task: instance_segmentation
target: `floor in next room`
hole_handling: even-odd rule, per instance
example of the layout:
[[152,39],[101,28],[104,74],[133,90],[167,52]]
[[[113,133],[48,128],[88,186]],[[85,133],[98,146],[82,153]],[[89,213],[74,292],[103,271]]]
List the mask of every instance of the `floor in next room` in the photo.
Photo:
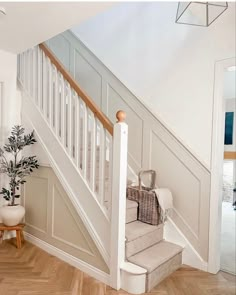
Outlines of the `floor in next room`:
[[[12,240],[7,240],[0,244],[0,295],[129,295],[124,291],[116,291],[102,283],[92,278],[86,274],[55,257],[49,254],[28,242],[19,250],[13,245]],[[218,295],[236,295],[236,285],[235,276],[230,275],[223,272],[214,275],[185,266],[175,272],[156,287],[148,294],[153,295]]]
[[222,217],[221,238],[221,270],[223,270],[233,274],[236,274],[236,210],[233,209],[232,204],[231,202],[223,202],[222,205]]

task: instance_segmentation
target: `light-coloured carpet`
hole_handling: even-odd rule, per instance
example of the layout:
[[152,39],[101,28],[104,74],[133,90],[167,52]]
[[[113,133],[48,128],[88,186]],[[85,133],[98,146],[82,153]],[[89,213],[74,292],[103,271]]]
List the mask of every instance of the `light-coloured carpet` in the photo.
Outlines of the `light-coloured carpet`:
[[228,272],[235,274],[236,274],[236,210],[233,210],[232,204],[228,202],[223,202],[222,205],[222,219],[221,240],[221,269]]

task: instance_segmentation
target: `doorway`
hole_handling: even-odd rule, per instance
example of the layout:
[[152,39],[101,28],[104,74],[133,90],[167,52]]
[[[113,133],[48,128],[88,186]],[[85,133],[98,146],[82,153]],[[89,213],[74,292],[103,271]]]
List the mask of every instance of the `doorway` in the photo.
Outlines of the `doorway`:
[[[214,92],[213,109],[213,120],[212,124],[213,128],[212,135],[211,179],[210,205],[209,240],[209,248],[208,271],[212,273],[217,273],[221,267],[221,232],[222,210],[222,198],[223,176],[224,151],[225,119],[224,89],[224,77],[229,68],[235,70],[236,61],[234,57],[216,62],[215,67]],[[235,82],[233,87],[235,88]],[[233,154],[230,152],[226,152],[228,153]]]
[[236,124],[235,118],[236,112],[236,87],[235,83],[236,79],[236,71],[235,67],[230,67],[225,70],[224,75],[223,97],[225,113],[224,136],[224,150],[223,173],[222,202],[222,211],[221,234],[220,270],[222,270],[236,275],[236,210],[235,195],[234,188],[236,191],[236,134],[235,136]]

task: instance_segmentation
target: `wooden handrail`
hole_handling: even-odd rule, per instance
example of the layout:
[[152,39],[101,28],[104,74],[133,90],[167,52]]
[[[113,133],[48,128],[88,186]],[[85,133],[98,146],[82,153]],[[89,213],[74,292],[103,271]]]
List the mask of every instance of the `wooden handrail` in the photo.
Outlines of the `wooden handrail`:
[[224,152],[224,159],[235,160],[236,160],[236,152]]
[[53,53],[44,43],[42,43],[38,45],[40,48],[55,66],[59,72],[63,75],[64,79],[67,80],[70,85],[78,95],[85,103],[89,109],[93,112],[95,117],[97,117],[107,131],[112,135],[113,135],[113,125],[109,119],[104,115],[93,101],[85,92],[85,91],[81,89],[77,82],[66,69],[56,56]]

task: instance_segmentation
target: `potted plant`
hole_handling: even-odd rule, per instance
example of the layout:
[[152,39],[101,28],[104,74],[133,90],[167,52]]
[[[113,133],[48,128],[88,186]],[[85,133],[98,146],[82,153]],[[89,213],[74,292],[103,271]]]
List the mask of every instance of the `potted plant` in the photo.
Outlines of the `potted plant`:
[[[8,188],[4,187],[1,189],[0,193],[7,202],[8,200],[8,205],[0,208],[0,212],[3,223],[8,226],[13,226],[19,224],[25,214],[25,210],[23,206],[15,203],[16,199],[20,197],[20,186],[26,182],[25,178],[31,174],[35,168],[39,168],[38,162],[36,156],[32,156],[26,157],[21,155],[22,150],[27,146],[34,144],[36,141],[34,137],[34,133],[24,134],[25,130],[22,126],[18,125],[12,128],[11,134],[8,138],[8,142],[0,150],[0,173],[6,174],[9,179],[9,184]],[[6,153],[9,155],[8,157]]]

